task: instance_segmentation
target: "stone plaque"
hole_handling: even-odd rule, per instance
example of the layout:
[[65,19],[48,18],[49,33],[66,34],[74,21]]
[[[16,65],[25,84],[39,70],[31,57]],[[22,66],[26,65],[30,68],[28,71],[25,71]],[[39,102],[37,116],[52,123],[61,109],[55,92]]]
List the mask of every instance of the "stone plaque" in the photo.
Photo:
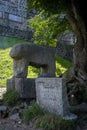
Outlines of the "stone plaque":
[[67,115],[69,112],[68,108],[69,106],[67,98],[66,89],[66,84],[64,79],[62,78],[39,78],[37,79],[36,80],[36,96],[37,102],[41,107],[50,112],[61,116],[63,117]]

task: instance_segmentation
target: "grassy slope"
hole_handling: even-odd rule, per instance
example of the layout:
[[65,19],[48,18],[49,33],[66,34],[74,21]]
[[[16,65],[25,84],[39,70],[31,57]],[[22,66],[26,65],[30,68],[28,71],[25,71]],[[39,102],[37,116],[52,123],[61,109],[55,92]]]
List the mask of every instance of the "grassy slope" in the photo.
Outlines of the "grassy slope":
[[[12,60],[9,55],[10,50],[13,45],[17,43],[24,43],[25,41],[20,40],[13,38],[9,38],[3,37],[5,38],[0,37],[0,87],[2,87],[6,86],[6,80],[12,77],[13,75],[13,64]],[[58,56],[56,56],[56,66],[57,70],[56,75],[58,76],[63,73],[69,68],[72,66],[72,62],[71,64],[70,62],[65,60]],[[35,68],[29,67],[29,73],[28,77],[34,78],[37,77],[37,72],[38,72],[40,71]]]
[[12,77],[13,73],[13,64],[12,60],[9,55],[10,50],[13,45],[17,43],[25,43],[25,41],[19,39],[13,38],[4,37],[0,36],[0,87],[6,86],[6,81],[7,79]]

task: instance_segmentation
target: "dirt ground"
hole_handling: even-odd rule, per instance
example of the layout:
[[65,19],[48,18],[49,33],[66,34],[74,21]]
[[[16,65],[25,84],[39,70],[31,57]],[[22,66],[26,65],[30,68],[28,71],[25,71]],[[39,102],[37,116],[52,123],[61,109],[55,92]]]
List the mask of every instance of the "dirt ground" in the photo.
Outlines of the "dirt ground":
[[[29,125],[26,125],[21,122],[21,119],[20,121],[16,121],[8,118],[3,118],[5,119],[0,119],[0,130],[43,130],[41,129],[35,128],[34,123],[30,122]],[[79,127],[78,126],[77,130],[87,130],[87,124],[86,122],[84,126],[84,121],[83,124],[81,128]],[[1,99],[3,94],[6,90],[6,88],[0,88],[0,99]],[[1,104],[0,103],[0,105],[1,105]],[[87,123],[87,120],[86,121]]]
[[[26,125],[21,122],[22,121],[17,122],[8,118],[3,118],[5,119],[0,119],[0,130],[42,130],[40,129],[36,129],[33,123],[31,121],[29,125]],[[2,99],[2,96],[5,91],[6,93],[6,88],[0,88],[0,99]],[[1,104],[0,103],[0,105],[1,105]]]
[[8,119],[0,119],[0,130],[43,130],[41,129],[36,129],[33,124],[31,121],[29,125],[26,125],[20,122],[16,122],[12,120]]

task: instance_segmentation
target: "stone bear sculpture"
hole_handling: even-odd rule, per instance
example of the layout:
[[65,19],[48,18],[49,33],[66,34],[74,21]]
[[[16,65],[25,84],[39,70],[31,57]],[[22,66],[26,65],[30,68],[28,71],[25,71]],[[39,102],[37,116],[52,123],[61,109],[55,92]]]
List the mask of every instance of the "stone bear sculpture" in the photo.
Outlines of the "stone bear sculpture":
[[34,44],[18,44],[14,45],[10,52],[10,56],[13,58],[14,64],[14,77],[21,78],[25,78],[27,77],[28,69],[29,64],[31,66],[38,67],[42,70],[41,71],[39,75],[39,77],[55,77],[55,69],[56,71],[55,63],[55,59],[54,54],[50,48],[47,48],[42,46],[38,46]]

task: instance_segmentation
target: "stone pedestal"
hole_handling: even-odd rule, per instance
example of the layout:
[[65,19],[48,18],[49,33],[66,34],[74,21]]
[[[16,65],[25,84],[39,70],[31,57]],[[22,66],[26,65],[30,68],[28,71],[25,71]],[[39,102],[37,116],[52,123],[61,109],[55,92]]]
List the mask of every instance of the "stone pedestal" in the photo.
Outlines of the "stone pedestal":
[[35,82],[36,82],[36,99],[38,104],[47,111],[58,115],[64,118],[65,118],[69,119],[67,118],[74,119],[75,118],[77,117],[73,115],[72,114],[72,118],[71,117],[71,115],[69,111],[69,105],[67,97],[66,88],[66,83],[64,79],[62,78],[37,78]]
[[7,82],[7,89],[12,89],[17,91],[20,95],[20,97],[24,99],[24,98],[27,99],[35,99],[36,97],[35,83],[35,79],[31,78],[33,79],[29,78],[30,79],[22,78],[11,78],[13,79],[8,79]]
[[7,90],[9,89],[13,89],[14,91],[15,87],[15,78],[10,78],[12,79],[7,79],[7,84],[6,82]]

